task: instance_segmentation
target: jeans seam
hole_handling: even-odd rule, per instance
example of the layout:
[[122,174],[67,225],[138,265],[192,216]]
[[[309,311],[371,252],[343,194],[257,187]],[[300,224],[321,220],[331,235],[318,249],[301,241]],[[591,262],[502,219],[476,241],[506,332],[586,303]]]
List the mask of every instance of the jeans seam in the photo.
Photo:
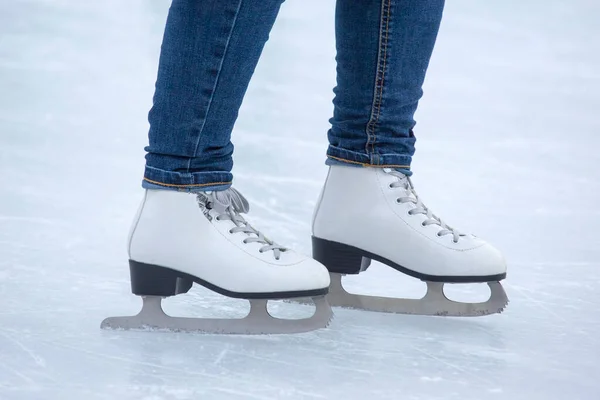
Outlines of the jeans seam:
[[193,157],[189,158],[188,164],[187,171],[190,172],[191,165],[193,158],[197,157],[197,154],[200,143],[203,130],[206,123],[207,118],[211,108],[217,84],[218,84],[223,65],[224,59],[226,56],[233,30],[234,30],[237,22],[237,20],[242,3],[243,0],[239,0],[238,3],[230,30],[228,34],[227,40],[224,53],[220,60],[217,72],[211,93],[206,110],[205,117],[202,122],[198,135],[197,142],[194,150]]
[[[374,164],[379,163],[379,158],[375,159],[375,150],[374,148],[376,140],[376,126],[379,120],[381,113],[381,108],[383,93],[383,88],[385,80],[385,70],[387,62],[387,50],[389,39],[389,24],[391,5],[391,0],[382,0],[381,13],[381,22],[379,35],[378,52],[378,56],[376,70],[375,84],[373,98],[373,103],[369,120],[366,127],[367,141],[365,148],[366,153]],[[371,147],[371,151],[369,151],[369,144]]]
[[226,182],[215,182],[211,183],[193,184],[170,184],[152,180],[145,177],[142,179],[150,183],[162,186],[169,187],[178,187],[182,188],[191,187],[204,187],[211,186],[224,185],[228,185],[232,184],[232,181]]
[[360,165],[364,167],[369,167],[390,168],[397,168],[410,169],[410,165],[383,164],[385,165],[363,163],[356,161],[346,159],[330,155],[326,156],[328,157],[338,161],[354,164]]

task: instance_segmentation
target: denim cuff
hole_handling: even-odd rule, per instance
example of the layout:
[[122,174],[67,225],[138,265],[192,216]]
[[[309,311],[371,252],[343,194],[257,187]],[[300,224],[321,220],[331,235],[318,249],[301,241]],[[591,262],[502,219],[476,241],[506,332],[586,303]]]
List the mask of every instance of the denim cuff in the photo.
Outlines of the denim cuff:
[[221,190],[225,190],[231,186],[233,177],[232,173],[224,172],[177,172],[167,171],[147,166],[146,165],[142,185],[145,189],[158,189],[194,192]]
[[328,158],[344,163],[368,167],[392,168],[409,171],[410,168],[412,157],[407,155],[391,154],[370,154],[356,152],[329,145],[327,152]]

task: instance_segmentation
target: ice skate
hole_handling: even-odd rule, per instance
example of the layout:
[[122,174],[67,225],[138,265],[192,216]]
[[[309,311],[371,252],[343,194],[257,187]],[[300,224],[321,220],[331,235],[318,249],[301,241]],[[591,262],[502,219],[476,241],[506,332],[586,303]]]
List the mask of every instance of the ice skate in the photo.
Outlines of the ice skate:
[[[225,191],[205,192],[195,194],[162,190],[147,190],[134,222],[129,238],[129,258],[132,292],[143,299],[142,311],[136,316],[108,318],[102,322],[102,328],[141,329],[150,328],[180,331],[195,331],[211,333],[246,334],[271,334],[304,332],[326,327],[333,315],[325,297],[330,281],[327,271],[320,263],[277,244],[252,227],[241,215],[250,209],[247,200],[233,188]],[[188,292],[194,282],[228,297],[248,299],[251,305],[249,314],[243,319],[211,319],[172,317],[165,314],[160,306],[162,298]],[[266,306],[269,299],[288,299],[298,297],[311,297],[317,309],[311,317],[297,320],[274,318],[268,312]]]
[[[475,236],[461,233],[447,225],[424,205],[416,193],[409,178],[400,172],[387,168],[362,168],[335,165],[331,167],[315,211],[313,221],[313,257],[325,265],[330,272],[332,282],[328,298],[330,305],[375,311],[409,314],[448,316],[481,316],[501,312],[509,302],[499,281],[506,277],[506,264],[500,252],[484,241]],[[342,276],[346,274],[357,274],[367,269],[373,259],[408,275],[427,282],[427,294],[421,299],[404,299],[350,294],[342,287]],[[479,283],[488,283],[491,292],[490,299],[481,303],[463,303],[450,300],[443,294],[444,283]]]

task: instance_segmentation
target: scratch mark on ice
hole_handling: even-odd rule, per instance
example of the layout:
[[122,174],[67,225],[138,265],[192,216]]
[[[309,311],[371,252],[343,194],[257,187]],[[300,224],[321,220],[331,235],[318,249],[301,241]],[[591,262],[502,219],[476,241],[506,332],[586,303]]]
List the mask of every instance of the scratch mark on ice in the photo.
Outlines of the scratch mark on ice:
[[513,290],[517,290],[520,294],[526,298],[533,304],[537,306],[551,315],[552,315],[563,322],[566,322],[566,319],[559,314],[555,312],[548,307],[541,301],[527,294],[526,291],[518,287],[512,287]]
[[219,365],[224,358],[228,352],[228,351],[229,350],[225,349],[223,350],[222,350],[214,362],[214,365]]
[[8,340],[12,342],[32,358],[36,365],[40,367],[45,368],[46,367],[46,363],[44,359],[43,358],[39,356],[33,351],[18,340],[12,337],[4,332],[0,332],[0,334]]
[[424,355],[434,360],[444,364],[450,367],[459,371],[465,375],[469,375],[476,380],[484,383],[486,387],[493,386],[492,382],[487,380],[476,374],[474,374],[457,365],[445,360],[439,358],[430,353],[419,348],[415,346],[410,346],[414,349]]
[[35,381],[24,374],[12,368],[11,368],[5,364],[0,363],[0,368],[3,368],[24,380],[26,382],[32,385],[36,385]]

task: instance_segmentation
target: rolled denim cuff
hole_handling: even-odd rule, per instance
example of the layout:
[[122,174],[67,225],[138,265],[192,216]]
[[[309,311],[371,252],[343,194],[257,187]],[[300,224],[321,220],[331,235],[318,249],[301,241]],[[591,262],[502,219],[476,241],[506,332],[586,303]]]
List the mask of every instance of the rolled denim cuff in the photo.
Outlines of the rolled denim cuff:
[[157,189],[181,191],[192,192],[224,190],[230,187],[232,183],[233,175],[227,172],[176,172],[157,169],[152,167],[146,166],[142,183],[142,187],[149,189]]
[[410,168],[412,157],[407,155],[387,154],[376,154],[368,155],[365,153],[355,152],[330,145],[327,152],[328,162],[330,163],[334,161],[337,162],[360,167],[392,168],[400,171],[410,176],[411,175]]

